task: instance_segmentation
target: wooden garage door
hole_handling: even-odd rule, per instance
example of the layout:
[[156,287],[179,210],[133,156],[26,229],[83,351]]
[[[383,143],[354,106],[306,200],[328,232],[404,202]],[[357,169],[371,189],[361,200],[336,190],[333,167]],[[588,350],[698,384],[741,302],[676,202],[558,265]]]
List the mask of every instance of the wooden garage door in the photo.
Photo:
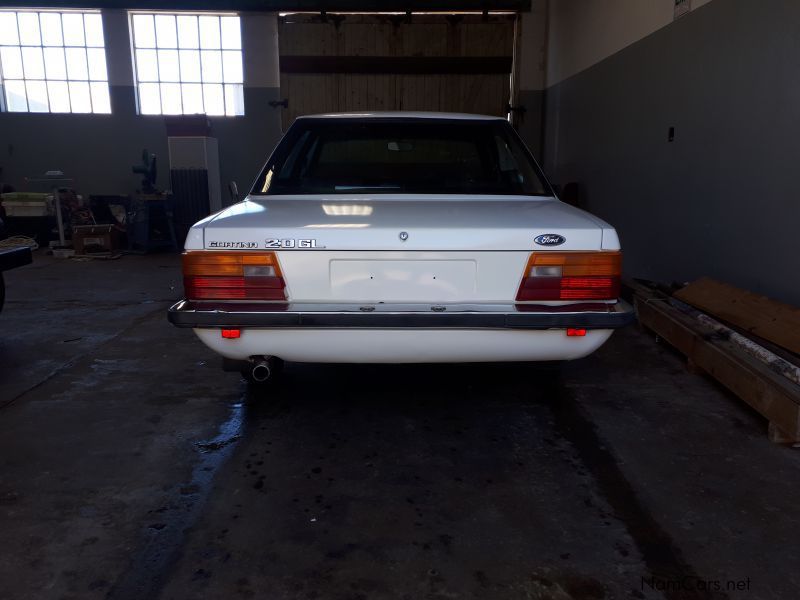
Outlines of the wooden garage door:
[[463,112],[505,116],[510,98],[510,80],[514,42],[514,14],[468,15],[336,15],[323,16],[295,14],[280,17],[279,33],[282,98],[288,100],[288,106],[282,110],[284,129],[299,115],[329,112],[399,110]]

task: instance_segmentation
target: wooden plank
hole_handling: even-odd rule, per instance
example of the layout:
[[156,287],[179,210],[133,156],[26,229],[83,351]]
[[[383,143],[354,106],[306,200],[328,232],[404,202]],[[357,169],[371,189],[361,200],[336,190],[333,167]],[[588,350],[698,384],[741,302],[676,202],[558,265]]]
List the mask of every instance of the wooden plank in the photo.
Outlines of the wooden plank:
[[800,355],[800,309],[710,278],[701,278],[675,293],[675,297],[717,318],[732,324],[795,353]]
[[773,428],[780,431],[784,440],[794,443],[800,442],[800,387],[770,370],[763,364],[749,356],[736,346],[714,335],[713,330],[704,326],[670,305],[668,301],[655,298],[643,298],[637,295],[634,301],[641,324],[654,332],[690,359],[692,363],[714,378],[768,419]]
[[769,440],[777,444],[797,444],[796,440],[784,434],[774,423],[770,422],[768,426],[768,436]]
[[509,75],[512,68],[513,15],[460,15],[455,19],[448,15],[430,14],[414,15],[409,23],[403,15],[328,15],[295,13],[281,17],[279,27],[281,98],[289,98],[289,108],[281,111],[285,128],[299,115],[323,112],[377,110],[434,110],[504,115],[509,93]]
[[284,73],[333,73],[384,74],[388,73],[403,74],[510,74],[512,67],[512,56],[450,57],[381,56],[359,56],[281,55],[280,60],[280,71]]

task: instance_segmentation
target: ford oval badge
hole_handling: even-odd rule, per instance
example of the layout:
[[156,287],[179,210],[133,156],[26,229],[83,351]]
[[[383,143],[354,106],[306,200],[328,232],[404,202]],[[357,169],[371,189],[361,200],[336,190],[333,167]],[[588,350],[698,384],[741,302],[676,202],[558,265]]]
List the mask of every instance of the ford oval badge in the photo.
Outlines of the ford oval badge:
[[563,244],[567,240],[563,236],[555,234],[544,234],[536,237],[534,241],[537,245],[548,246],[555,246]]

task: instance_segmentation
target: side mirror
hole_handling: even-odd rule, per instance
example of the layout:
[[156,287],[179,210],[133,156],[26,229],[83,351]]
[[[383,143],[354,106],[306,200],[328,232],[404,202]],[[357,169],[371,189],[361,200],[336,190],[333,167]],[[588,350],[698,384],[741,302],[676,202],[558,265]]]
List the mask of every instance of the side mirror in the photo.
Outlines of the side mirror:
[[229,183],[229,190],[233,203],[237,203],[240,199],[239,195],[238,186],[234,180]]

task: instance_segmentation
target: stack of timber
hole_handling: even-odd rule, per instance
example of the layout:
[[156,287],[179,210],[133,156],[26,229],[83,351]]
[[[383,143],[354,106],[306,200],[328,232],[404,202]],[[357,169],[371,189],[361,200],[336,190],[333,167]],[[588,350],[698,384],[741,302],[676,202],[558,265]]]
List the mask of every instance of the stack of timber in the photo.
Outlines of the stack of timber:
[[641,325],[652,331],[687,357],[689,366],[714,378],[765,417],[769,422],[768,432],[771,440],[778,443],[800,444],[800,309],[770,299],[708,278],[702,278],[673,293],[649,282],[631,281],[625,283],[632,296]]

